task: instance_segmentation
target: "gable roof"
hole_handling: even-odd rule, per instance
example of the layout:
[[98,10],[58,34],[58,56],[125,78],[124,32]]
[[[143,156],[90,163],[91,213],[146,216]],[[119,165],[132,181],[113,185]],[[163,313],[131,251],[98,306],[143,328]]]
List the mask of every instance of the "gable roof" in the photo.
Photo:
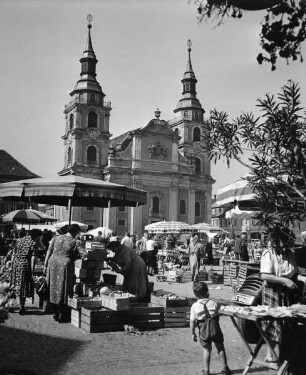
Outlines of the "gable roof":
[[4,150],[0,150],[0,182],[3,182],[23,179],[39,177],[39,176],[30,171]]

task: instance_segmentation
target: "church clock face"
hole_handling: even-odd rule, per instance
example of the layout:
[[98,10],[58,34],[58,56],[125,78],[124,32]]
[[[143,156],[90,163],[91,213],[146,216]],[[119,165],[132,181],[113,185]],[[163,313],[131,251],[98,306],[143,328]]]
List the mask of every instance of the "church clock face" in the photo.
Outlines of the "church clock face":
[[201,142],[194,142],[193,146],[194,150],[196,153],[200,153],[203,152],[203,148],[201,144]]
[[88,134],[89,138],[93,141],[96,140],[100,133],[98,129],[92,128],[94,129],[90,129],[88,130]]

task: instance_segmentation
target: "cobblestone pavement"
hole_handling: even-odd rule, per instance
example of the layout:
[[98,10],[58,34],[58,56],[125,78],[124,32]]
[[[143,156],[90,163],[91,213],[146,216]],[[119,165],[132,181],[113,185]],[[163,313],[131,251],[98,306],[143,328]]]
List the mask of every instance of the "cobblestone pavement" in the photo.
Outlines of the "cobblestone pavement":
[[[12,313],[7,321],[0,325],[0,375],[18,374],[11,369],[26,369],[30,371],[19,372],[18,375],[74,375],[78,374],[95,375],[105,374],[110,375],[172,375],[176,374],[185,375],[191,375],[201,374],[202,360],[202,351],[200,345],[191,341],[191,336],[188,328],[175,328],[161,329],[154,331],[144,331],[136,335],[128,334],[124,332],[96,333],[90,334],[67,323],[61,324],[54,321],[51,315],[43,314],[36,304],[27,303],[29,314],[21,316],[17,313]],[[228,317],[221,317],[220,322],[223,330],[229,365],[235,375],[242,373],[248,356],[247,351]],[[155,283],[155,289],[163,289],[173,291],[179,295],[192,296],[191,283],[165,283]],[[222,298],[229,298],[231,292],[230,287],[220,286],[211,286],[211,297]],[[221,369],[216,350],[213,349],[211,364],[211,374],[217,374]],[[276,374],[273,372],[255,365],[250,374]]]

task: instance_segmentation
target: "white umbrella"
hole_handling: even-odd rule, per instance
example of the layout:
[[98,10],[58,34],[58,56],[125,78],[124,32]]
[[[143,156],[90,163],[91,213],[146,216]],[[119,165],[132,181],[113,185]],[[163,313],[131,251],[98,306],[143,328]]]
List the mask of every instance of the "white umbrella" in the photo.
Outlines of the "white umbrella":
[[194,230],[191,225],[187,224],[183,222],[173,221],[162,221],[160,222],[153,223],[145,226],[145,230],[146,230],[151,233],[189,233],[193,231]]
[[99,227],[92,229],[87,232],[87,234],[91,234],[92,235],[97,236],[99,231],[102,232],[102,238],[104,239],[111,235],[112,234],[112,230],[108,228],[104,227]]
[[198,231],[199,233],[214,232],[220,232],[227,233],[225,230],[218,226],[204,222],[200,223],[194,224],[192,226],[193,229]]
[[76,221],[70,221],[72,222],[66,221],[60,221],[62,222],[58,222],[54,224],[54,227],[57,229],[59,229],[65,226],[66,225],[72,224],[76,224],[80,226],[81,231],[86,231],[88,229],[88,225],[86,224],[81,223]]
[[231,218],[235,219],[239,218],[240,219],[250,219],[255,218],[259,211],[249,210],[241,210],[237,207],[234,208],[230,210],[225,213],[225,218],[227,219],[231,219]]

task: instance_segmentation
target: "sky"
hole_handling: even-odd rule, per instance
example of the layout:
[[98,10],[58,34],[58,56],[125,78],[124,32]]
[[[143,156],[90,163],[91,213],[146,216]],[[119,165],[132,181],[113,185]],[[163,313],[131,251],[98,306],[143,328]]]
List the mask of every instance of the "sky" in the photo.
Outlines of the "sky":
[[[182,94],[182,80],[187,60],[187,40],[192,39],[191,60],[197,80],[197,96],[206,112],[206,120],[211,109],[226,110],[232,119],[242,112],[256,112],[256,99],[262,97],[267,93],[277,93],[290,78],[299,83],[304,107],[306,92],[305,63],[296,62],[288,64],[280,61],[275,72],[271,72],[270,64],[258,65],[256,57],[261,50],[259,44],[260,23],[263,17],[263,12],[246,12],[241,19],[227,19],[219,28],[214,21],[198,23],[196,8],[192,0],[70,0],[0,0],[0,48],[1,52],[0,67],[0,106],[1,110],[0,149],[4,149],[31,171],[43,177],[53,176],[64,167],[64,144],[62,138],[65,127],[64,106],[70,102],[70,93],[79,78],[80,70],[79,60],[85,47],[87,38],[87,13],[92,15],[92,34],[93,47],[98,60],[97,69],[97,79],[106,95],[105,100],[111,102],[110,132],[115,136],[145,125],[153,118],[156,108],[161,109],[161,119],[170,120],[175,116],[173,112]],[[222,160],[216,165],[212,164],[212,177],[216,180],[212,193],[217,194],[217,189],[239,178],[247,173],[246,169],[233,162],[229,169]],[[304,43],[303,50],[306,59],[306,48]]]

